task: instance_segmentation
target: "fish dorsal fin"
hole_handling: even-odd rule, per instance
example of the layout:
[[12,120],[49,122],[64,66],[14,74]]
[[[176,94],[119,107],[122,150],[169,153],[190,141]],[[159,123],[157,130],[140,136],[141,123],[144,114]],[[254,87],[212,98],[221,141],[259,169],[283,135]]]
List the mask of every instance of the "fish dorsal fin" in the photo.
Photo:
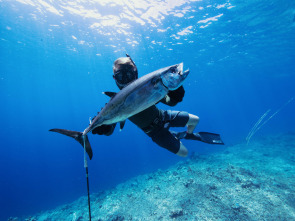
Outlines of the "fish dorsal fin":
[[106,91],[108,92],[104,92],[102,93],[110,97],[111,99],[113,97],[118,93],[114,92],[110,92]]
[[120,123],[120,131],[123,129],[125,124],[126,120],[122,121]]

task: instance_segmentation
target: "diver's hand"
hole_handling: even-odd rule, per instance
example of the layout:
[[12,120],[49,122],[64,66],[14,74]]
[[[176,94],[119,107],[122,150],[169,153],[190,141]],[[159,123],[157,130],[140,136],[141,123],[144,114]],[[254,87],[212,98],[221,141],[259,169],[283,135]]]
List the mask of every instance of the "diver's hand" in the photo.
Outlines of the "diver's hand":
[[93,131],[92,129],[92,134],[104,135],[109,136],[112,134],[116,126],[116,123],[109,125],[103,125],[96,127]]
[[169,91],[167,95],[171,98],[170,99],[176,103],[178,103],[182,101],[185,94],[185,91],[183,86],[180,86],[179,88],[173,91]]

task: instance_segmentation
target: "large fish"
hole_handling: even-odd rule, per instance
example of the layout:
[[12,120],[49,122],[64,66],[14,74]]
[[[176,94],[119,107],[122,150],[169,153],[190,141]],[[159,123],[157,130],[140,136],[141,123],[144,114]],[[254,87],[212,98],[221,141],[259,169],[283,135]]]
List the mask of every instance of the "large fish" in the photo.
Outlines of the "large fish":
[[113,96],[110,100],[99,113],[91,122],[89,126],[82,132],[73,131],[62,129],[52,129],[49,131],[57,132],[71,137],[77,140],[85,149],[90,159],[92,159],[93,153],[88,138],[87,134],[98,126],[111,124],[119,122],[123,122],[128,118],[142,111],[155,104],[165,97],[166,94],[171,90],[175,90],[181,86],[189,73],[189,69],[183,72],[183,63],[178,64],[160,69],[148,74],[134,81],[125,87],[118,93],[105,93],[108,95],[112,94]]

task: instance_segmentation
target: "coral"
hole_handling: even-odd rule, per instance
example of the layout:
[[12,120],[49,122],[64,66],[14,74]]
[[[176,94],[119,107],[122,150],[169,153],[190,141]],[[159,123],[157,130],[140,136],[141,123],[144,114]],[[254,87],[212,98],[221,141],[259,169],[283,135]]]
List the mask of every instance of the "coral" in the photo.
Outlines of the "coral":
[[[166,170],[159,170],[153,173],[139,176],[118,185],[113,189],[91,195],[93,220],[107,221],[140,220],[295,220],[295,166],[293,161],[295,156],[295,133],[282,136],[274,137],[266,137],[248,146],[241,144],[225,148],[223,152],[201,155],[194,153],[192,157],[173,166]],[[27,219],[40,221],[51,220],[88,220],[87,197],[85,196],[70,204],[34,216]],[[18,221],[11,217],[10,221]]]

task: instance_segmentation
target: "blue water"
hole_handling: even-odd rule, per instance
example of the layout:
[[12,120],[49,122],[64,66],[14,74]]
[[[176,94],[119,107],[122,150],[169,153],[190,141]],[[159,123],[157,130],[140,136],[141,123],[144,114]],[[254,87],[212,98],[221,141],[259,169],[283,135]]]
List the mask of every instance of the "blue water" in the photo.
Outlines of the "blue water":
[[[243,142],[256,121],[270,108],[270,115],[280,109],[251,139],[282,133],[294,132],[295,119],[294,115],[295,101],[291,100],[295,95],[295,2],[291,0],[256,0],[184,1],[139,1],[121,0],[87,1],[80,3],[76,1],[22,0],[11,1],[0,0],[0,120],[1,124],[0,175],[0,200],[1,210],[0,219],[4,220],[11,216],[23,216],[33,214],[74,200],[87,193],[82,148],[75,140],[47,131],[52,128],[61,128],[82,131],[87,127],[89,117],[93,117],[109,99],[101,91],[119,91],[112,78],[112,64],[115,59],[130,54],[138,67],[140,76],[166,66],[182,62],[191,72],[184,85],[186,92],[183,102],[172,108],[176,110],[184,110],[199,116],[201,120],[196,130],[220,133],[227,146]],[[118,127],[112,136],[108,137],[89,135],[94,154],[93,159],[89,162],[90,184],[90,192],[98,192],[112,187],[134,176],[170,166],[182,159],[159,147],[129,121],[120,133]],[[225,147],[207,145],[197,142],[184,141],[190,152],[205,154],[216,152]],[[163,104],[158,106],[164,109],[172,109]]]

